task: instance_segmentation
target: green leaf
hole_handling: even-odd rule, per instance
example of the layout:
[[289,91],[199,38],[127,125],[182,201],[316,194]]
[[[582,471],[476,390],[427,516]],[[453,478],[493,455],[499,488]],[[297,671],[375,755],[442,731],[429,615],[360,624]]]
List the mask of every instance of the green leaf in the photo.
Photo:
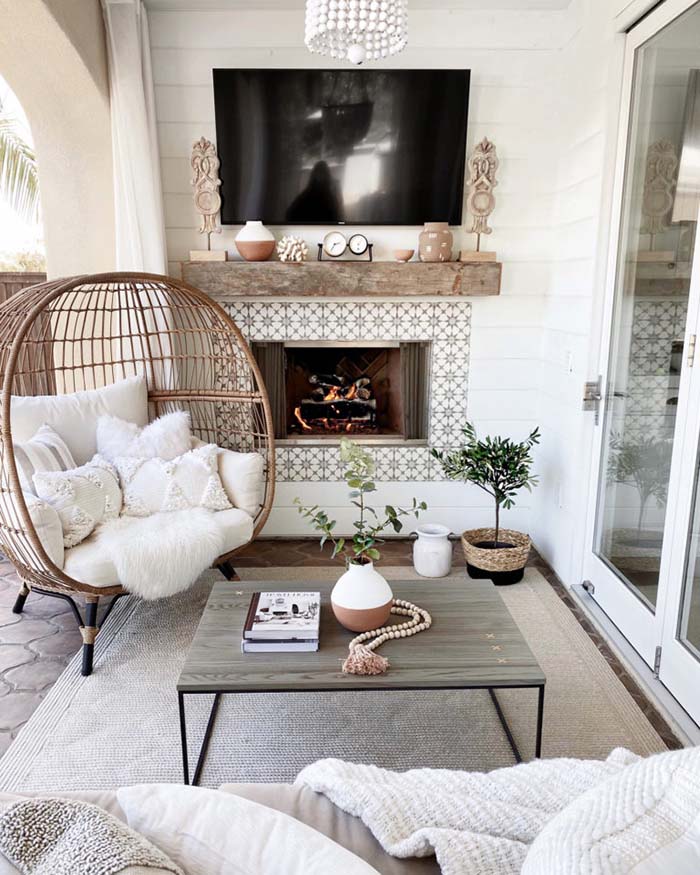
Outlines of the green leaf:
[[366,549],[366,555],[374,561],[378,561],[381,557],[380,551],[374,548]]

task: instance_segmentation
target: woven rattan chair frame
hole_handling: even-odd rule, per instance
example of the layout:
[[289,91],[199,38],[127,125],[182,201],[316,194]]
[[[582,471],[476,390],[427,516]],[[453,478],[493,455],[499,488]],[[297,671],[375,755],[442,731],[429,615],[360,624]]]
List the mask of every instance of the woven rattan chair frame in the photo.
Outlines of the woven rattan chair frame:
[[[259,452],[265,459],[264,499],[255,519],[253,539],[262,529],[272,506],[275,478],[274,433],[269,402],[258,366],[239,328],[222,308],[197,288],[164,276],[133,273],[108,273],[53,281],[23,289],[0,306],[0,371],[2,375],[2,399],[0,407],[0,546],[17,571],[23,584],[14,609],[20,613],[30,589],[69,600],[83,631],[83,672],[91,672],[92,650],[97,631],[97,608],[100,597],[112,596],[108,611],[124,592],[120,586],[98,587],[73,579],[51,561],[38,538],[23,495],[14,454],[10,412],[12,395],[51,395],[101,387],[137,373],[147,377],[150,420],[179,408],[189,411],[194,436],[234,450]],[[229,578],[235,573],[230,561],[237,549],[218,558],[215,563]],[[74,601],[76,594],[86,602],[84,618]]]

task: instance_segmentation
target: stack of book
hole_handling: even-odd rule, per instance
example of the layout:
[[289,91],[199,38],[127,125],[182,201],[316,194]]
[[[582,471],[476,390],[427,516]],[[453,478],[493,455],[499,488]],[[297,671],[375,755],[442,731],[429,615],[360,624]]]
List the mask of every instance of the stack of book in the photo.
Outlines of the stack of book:
[[253,594],[244,627],[241,648],[244,653],[264,652],[307,651],[317,651],[319,642],[320,592],[257,592]]

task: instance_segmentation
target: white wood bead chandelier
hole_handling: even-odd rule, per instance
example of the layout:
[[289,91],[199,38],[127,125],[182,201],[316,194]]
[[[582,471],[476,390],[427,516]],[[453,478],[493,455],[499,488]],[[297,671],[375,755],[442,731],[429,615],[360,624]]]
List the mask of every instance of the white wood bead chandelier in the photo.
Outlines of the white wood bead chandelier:
[[366,60],[378,60],[398,53],[405,47],[407,40],[407,0],[307,0],[305,42],[311,52],[328,55],[337,59],[346,59],[355,64],[361,64]]

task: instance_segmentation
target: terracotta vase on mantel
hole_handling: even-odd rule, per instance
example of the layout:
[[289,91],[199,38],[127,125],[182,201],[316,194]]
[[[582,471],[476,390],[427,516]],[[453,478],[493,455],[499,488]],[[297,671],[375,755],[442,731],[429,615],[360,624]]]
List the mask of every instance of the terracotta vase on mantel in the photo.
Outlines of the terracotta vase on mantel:
[[426,222],[423,230],[419,236],[419,257],[421,262],[444,262],[452,260],[453,236],[449,229],[449,224],[445,222]]
[[263,225],[262,221],[253,220],[247,222],[235,237],[235,245],[243,259],[247,261],[265,261],[269,259],[275,248],[275,236]]

